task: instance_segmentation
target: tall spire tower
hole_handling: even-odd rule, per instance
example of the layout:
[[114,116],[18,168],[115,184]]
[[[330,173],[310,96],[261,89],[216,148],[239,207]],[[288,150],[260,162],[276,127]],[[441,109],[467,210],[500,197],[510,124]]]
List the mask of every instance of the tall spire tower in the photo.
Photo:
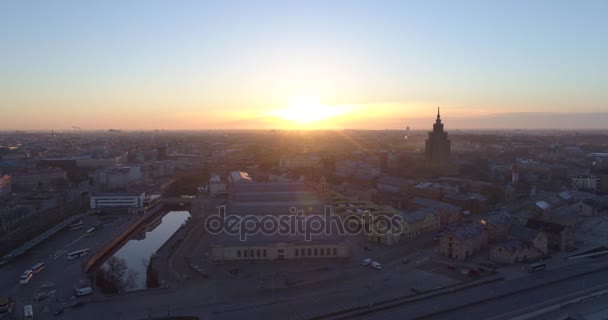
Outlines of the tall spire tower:
[[436,165],[446,164],[449,160],[451,152],[451,143],[448,137],[447,132],[444,131],[444,127],[440,115],[440,109],[438,106],[437,110],[437,114],[435,123],[433,125],[433,130],[428,133],[429,135],[426,141],[426,160],[431,164]]

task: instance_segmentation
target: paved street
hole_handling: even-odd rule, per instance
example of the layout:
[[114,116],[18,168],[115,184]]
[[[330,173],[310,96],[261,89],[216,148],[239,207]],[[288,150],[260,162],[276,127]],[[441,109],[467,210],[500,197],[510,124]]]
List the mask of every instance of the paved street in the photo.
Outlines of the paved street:
[[[0,296],[13,296],[16,303],[16,314],[21,315],[23,304],[34,304],[34,310],[38,315],[47,305],[52,309],[55,303],[54,298],[50,297],[38,303],[34,303],[34,294],[41,292],[47,292],[51,290],[56,290],[55,298],[61,301],[69,301],[74,294],[73,288],[78,282],[81,277],[81,264],[86,258],[70,260],[66,258],[67,253],[77,250],[87,248],[91,249],[91,254],[100,248],[120,231],[129,221],[128,217],[111,217],[105,220],[102,228],[98,230],[91,236],[85,236],[85,231],[103,221],[95,216],[85,216],[84,220],[85,226],[77,230],[62,230],[45,242],[40,244],[19,258],[0,269]],[[38,262],[46,263],[46,269],[35,275],[27,284],[19,285],[19,279],[22,273]],[[56,284],[55,288],[41,288],[41,286],[48,283]]]
[[[290,296],[277,291],[273,300],[271,293],[256,295],[255,303],[250,298],[236,299],[230,303],[218,301],[213,293],[193,282],[177,290],[161,291],[157,293],[132,293],[91,302],[80,309],[71,310],[64,315],[64,319],[79,319],[86,316],[87,319],[145,319],[150,316],[195,314],[212,319],[235,319],[245,317],[249,319],[262,319],[279,315],[286,319],[307,319],[332,312],[365,304],[367,299],[372,302],[382,298],[381,292],[399,293],[400,287],[385,284],[369,291],[362,288],[334,291],[321,288],[314,293],[298,296]],[[578,263],[562,269],[550,270],[507,282],[496,283],[451,293],[389,309],[368,314],[363,317],[373,319],[398,318],[431,317],[448,318],[458,314],[462,319],[480,319],[511,311],[514,305],[524,306],[538,302],[545,298],[558,296],[594,285],[608,277],[608,263],[605,259],[592,262]],[[538,285],[583,271],[601,269],[602,270],[585,276],[563,281],[547,286],[512,295],[507,294],[516,290],[522,290],[533,285]],[[482,304],[463,307],[461,306],[484,299],[491,300]],[[448,313],[432,314],[445,308],[457,308]],[[499,296],[503,297],[499,300],[493,300]]]
[[[521,308],[540,303],[554,298],[561,297],[574,292],[591,288],[599,283],[603,283],[608,275],[608,262],[604,260],[591,263],[587,262],[554,270],[548,270],[517,279],[459,291],[449,295],[442,296],[376,312],[361,317],[367,319],[383,319],[405,315],[412,318],[478,319],[502,319],[501,314],[505,314]],[[585,270],[590,270],[602,267],[601,271],[532,289],[526,289],[531,287]],[[517,314],[511,314],[503,318],[507,319]],[[513,291],[519,291],[513,295]]]

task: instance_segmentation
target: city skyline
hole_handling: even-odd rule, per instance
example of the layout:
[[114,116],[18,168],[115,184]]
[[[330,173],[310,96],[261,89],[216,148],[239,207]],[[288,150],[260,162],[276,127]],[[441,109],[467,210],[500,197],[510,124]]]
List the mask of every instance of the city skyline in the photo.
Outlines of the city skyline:
[[3,3],[0,15],[0,33],[3,37],[0,84],[5,89],[0,100],[0,109],[11,121],[3,126],[4,130],[68,130],[75,126],[85,130],[120,129],[130,130],[287,129],[404,129],[423,130],[432,124],[435,107],[440,105],[452,129],[560,128],[565,129],[596,129],[606,127],[608,98],[603,84],[608,82],[607,43],[608,23],[601,16],[607,7],[605,2],[591,1],[580,4],[564,2],[514,2],[498,4],[472,1],[455,3],[438,2],[426,3],[383,1],[281,3],[276,1],[219,3],[203,2],[177,4],[124,2],[84,3],[62,1],[51,4],[28,2]]

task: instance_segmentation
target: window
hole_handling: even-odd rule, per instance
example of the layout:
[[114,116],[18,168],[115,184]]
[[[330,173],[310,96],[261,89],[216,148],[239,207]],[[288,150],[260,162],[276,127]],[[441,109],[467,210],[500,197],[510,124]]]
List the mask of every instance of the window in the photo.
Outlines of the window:
[[336,256],[337,256],[337,248],[333,248],[333,255]]
[[318,252],[317,248],[314,248],[314,256],[318,256]]
[[250,250],[250,256],[253,257],[254,257],[254,250],[252,250],[254,249]]
[[297,247],[295,250],[295,256],[299,256],[299,250]]
[[260,257],[261,256],[261,252],[260,249],[257,249],[256,254],[257,257]]
[[308,250],[308,254],[306,255],[310,256],[312,255],[311,252],[312,252],[311,248],[308,248],[307,252]]
[[244,256],[246,259],[247,255],[247,250],[244,250]]
[[241,250],[237,250],[237,257],[241,257]]
[[267,255],[267,250],[265,249],[263,249],[263,257],[266,257]]
[[324,256],[324,248],[320,248],[320,256]]

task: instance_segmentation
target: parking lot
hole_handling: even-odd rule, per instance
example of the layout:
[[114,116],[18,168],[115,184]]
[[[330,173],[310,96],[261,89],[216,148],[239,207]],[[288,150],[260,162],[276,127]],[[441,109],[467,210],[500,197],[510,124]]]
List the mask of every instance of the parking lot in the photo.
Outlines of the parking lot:
[[[20,257],[0,269],[0,296],[12,297],[15,303],[14,314],[19,319],[23,312],[23,306],[31,304],[37,320],[47,314],[50,318],[52,311],[60,306],[66,306],[74,303],[74,287],[78,285],[83,276],[81,266],[86,260],[87,256],[75,259],[67,259],[67,253],[77,250],[89,248],[92,254],[124,228],[135,217],[127,216],[114,216],[100,217],[92,215],[88,215],[83,218],[84,227],[74,230],[65,229],[58,232],[46,241],[36,246]],[[35,275],[25,284],[20,284],[20,278],[22,274],[36,264],[41,262],[45,264],[45,268]],[[97,225],[101,227],[89,236],[85,235],[87,230]]]

